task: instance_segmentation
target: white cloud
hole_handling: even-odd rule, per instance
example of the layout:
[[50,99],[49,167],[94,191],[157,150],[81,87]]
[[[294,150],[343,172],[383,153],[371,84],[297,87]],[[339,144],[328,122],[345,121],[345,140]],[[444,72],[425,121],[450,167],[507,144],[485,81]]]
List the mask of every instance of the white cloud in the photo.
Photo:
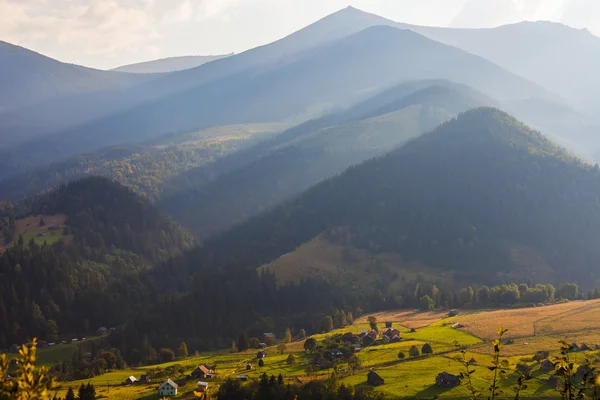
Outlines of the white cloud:
[[183,0],[178,6],[166,12],[162,18],[161,22],[166,24],[181,23],[189,21],[193,18],[195,12],[191,0]]

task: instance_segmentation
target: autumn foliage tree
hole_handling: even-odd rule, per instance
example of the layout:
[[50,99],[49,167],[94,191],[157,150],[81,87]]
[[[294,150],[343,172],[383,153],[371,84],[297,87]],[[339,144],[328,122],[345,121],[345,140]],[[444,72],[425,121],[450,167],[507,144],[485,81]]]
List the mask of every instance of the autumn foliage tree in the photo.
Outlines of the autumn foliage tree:
[[55,385],[54,379],[47,376],[48,371],[46,367],[35,368],[35,363],[37,359],[36,349],[37,341],[35,337],[28,345],[22,345],[19,351],[19,355],[17,359],[17,370],[14,379],[8,379],[8,372],[10,361],[6,354],[0,354],[0,400],[28,400],[32,399],[39,400],[49,400],[52,398],[50,391]]

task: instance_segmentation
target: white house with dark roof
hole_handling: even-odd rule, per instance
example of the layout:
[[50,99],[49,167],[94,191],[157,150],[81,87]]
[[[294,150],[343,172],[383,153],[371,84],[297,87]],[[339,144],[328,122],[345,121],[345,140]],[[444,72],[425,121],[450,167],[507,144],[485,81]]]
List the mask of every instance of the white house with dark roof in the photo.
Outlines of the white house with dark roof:
[[160,396],[176,396],[177,394],[178,385],[173,381],[170,379],[168,379],[160,385],[158,389],[159,395]]

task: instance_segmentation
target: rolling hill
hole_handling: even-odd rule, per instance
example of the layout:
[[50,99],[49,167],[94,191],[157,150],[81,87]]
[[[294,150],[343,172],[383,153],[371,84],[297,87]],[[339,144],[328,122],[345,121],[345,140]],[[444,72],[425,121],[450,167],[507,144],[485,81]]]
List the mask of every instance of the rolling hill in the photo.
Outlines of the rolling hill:
[[155,73],[163,73],[179,71],[194,68],[215,60],[231,56],[231,54],[226,55],[192,56],[171,57],[132,64],[122,66],[112,69],[112,71],[142,74]]
[[497,109],[481,108],[467,112],[385,156],[368,161],[310,189],[298,198],[254,218],[216,239],[207,241],[203,250],[198,250],[197,257],[218,264],[225,262],[255,268],[275,260],[320,235],[328,241],[352,249],[363,249],[372,255],[397,254],[407,262],[416,262],[444,273],[452,273],[457,281],[482,283],[526,279],[536,282],[558,281],[566,278],[590,285],[598,283],[596,267],[600,254],[595,243],[600,235],[598,196],[600,177],[598,169],[584,164],[539,134]]
[[[176,180],[183,181],[176,185],[181,193],[167,197],[159,203],[159,207],[197,233],[202,239],[226,230],[252,216],[300,193],[322,180],[338,174],[348,167],[385,153],[419,134],[433,129],[440,123],[470,108],[490,104],[491,100],[467,87],[442,81],[423,81],[398,85],[344,112],[321,118],[291,129],[248,150],[234,154],[217,162],[186,173]],[[187,191],[180,188],[190,187]]]

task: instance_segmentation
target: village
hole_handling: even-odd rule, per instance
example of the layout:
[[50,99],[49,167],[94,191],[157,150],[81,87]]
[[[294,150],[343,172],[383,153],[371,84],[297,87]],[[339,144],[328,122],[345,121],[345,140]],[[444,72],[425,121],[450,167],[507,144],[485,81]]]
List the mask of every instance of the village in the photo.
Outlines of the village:
[[[117,394],[124,399],[145,398],[151,394],[157,397],[196,398],[216,395],[221,385],[229,380],[237,380],[243,384],[257,380],[263,375],[270,376],[286,384],[302,384],[312,380],[326,379],[334,374],[341,383],[357,388],[370,388],[392,396],[411,396],[419,393],[423,397],[455,398],[465,393],[464,373],[469,369],[474,371],[472,381],[484,387],[490,376],[489,368],[493,360],[490,344],[494,337],[479,337],[469,332],[474,317],[485,318],[486,312],[475,313],[453,310],[442,313],[420,313],[408,312],[385,319],[386,315],[366,316],[352,324],[329,332],[303,337],[296,335],[290,339],[284,334],[265,332],[258,342],[253,337],[251,348],[235,351],[228,349],[181,358],[168,363],[109,372],[88,380],[62,383],[61,391],[73,385],[89,382],[95,385],[99,394]],[[560,349],[559,339],[566,335],[539,335],[528,337],[507,334],[501,343],[509,377],[524,371],[533,377],[526,392],[534,398],[553,398],[557,377],[554,373],[555,359]],[[574,331],[567,335],[573,339],[570,346],[575,368],[575,377],[580,379],[587,372],[586,359],[599,364],[600,334],[595,330],[587,332]],[[600,307],[599,302],[573,302],[573,307]],[[513,377],[502,384],[513,382]]]

